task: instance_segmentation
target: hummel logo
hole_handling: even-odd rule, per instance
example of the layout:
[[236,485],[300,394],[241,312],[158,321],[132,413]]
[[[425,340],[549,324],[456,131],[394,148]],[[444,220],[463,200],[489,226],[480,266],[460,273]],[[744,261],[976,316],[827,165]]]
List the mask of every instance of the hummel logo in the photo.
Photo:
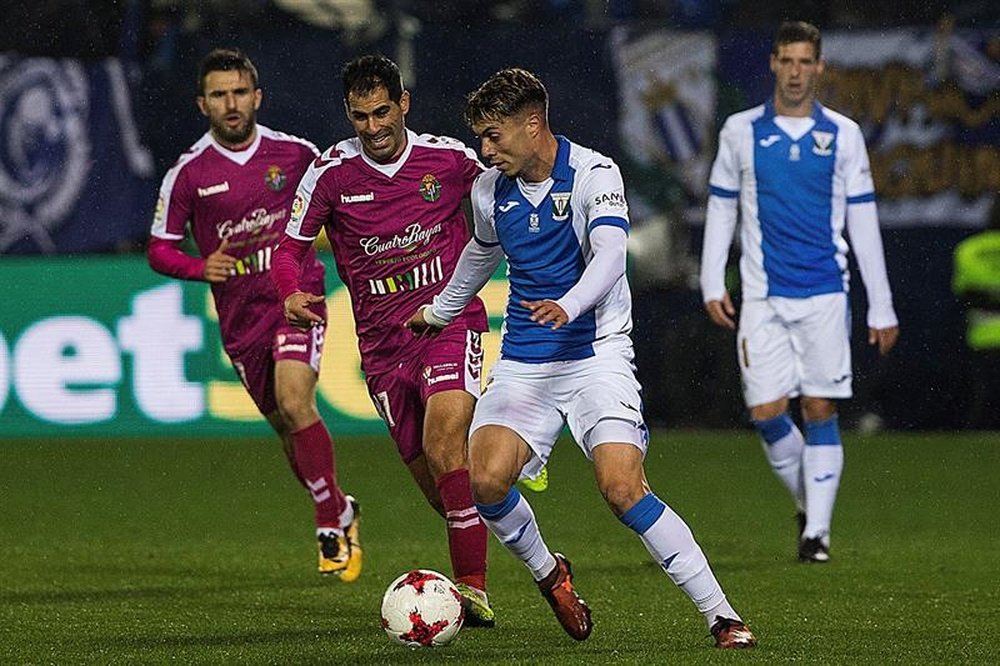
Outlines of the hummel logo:
[[228,181],[223,181],[225,182],[204,188],[198,188],[197,191],[198,195],[203,198],[220,193],[228,192],[230,190]]
[[600,163],[591,167],[591,170],[600,169],[611,169],[612,167],[610,164],[606,164]]
[[769,147],[781,139],[781,136],[777,134],[772,134],[767,137],[763,139],[759,140],[759,145],[765,148]]
[[351,203],[370,202],[375,200],[374,192],[367,192],[369,193],[351,195],[347,194],[341,194],[341,201],[346,204]]
[[820,483],[830,480],[836,477],[836,474],[832,472],[829,472],[821,476],[816,476],[813,480]]
[[520,204],[518,201],[509,201],[504,204],[499,206],[498,205],[498,210],[502,213],[508,212]]

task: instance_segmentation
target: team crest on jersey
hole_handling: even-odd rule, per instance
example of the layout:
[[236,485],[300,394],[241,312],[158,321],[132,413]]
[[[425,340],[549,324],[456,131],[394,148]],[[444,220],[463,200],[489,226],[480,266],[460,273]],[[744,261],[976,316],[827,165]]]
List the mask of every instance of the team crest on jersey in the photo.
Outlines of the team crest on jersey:
[[430,203],[436,202],[440,197],[441,189],[441,185],[437,178],[432,174],[427,174],[423,176],[420,187],[420,193],[424,200]]
[[800,161],[800,147],[798,143],[793,143],[790,147],[788,156],[790,161]]
[[567,192],[561,193],[550,193],[553,203],[553,221],[564,221],[568,218],[569,208],[569,204],[571,193]]
[[267,170],[265,177],[265,182],[268,188],[274,191],[280,191],[285,185],[287,181],[287,176],[278,165],[270,165]]
[[533,212],[529,215],[528,230],[531,233],[540,233],[540,219],[538,214]]
[[814,145],[812,149],[813,153],[820,156],[828,156],[832,154],[832,146],[834,138],[834,133],[815,130],[811,132],[814,141]]

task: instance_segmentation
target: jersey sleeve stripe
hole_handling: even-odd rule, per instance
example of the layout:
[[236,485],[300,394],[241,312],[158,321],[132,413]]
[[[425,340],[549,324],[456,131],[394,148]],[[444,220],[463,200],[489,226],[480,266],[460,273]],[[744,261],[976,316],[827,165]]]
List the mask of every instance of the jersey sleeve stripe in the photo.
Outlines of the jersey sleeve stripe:
[[588,232],[599,226],[611,226],[620,228],[628,234],[630,224],[625,218],[610,216],[602,216],[591,221],[588,226]]
[[499,245],[499,241],[493,242],[486,241],[473,234],[473,238],[480,246],[488,248],[495,247]]
[[856,204],[867,203],[876,201],[876,197],[874,192],[869,192],[869,193],[848,197],[846,198],[847,204]]
[[710,194],[716,196],[724,198],[728,198],[733,199],[738,198],[739,192],[734,190],[730,190],[713,185],[710,185]]

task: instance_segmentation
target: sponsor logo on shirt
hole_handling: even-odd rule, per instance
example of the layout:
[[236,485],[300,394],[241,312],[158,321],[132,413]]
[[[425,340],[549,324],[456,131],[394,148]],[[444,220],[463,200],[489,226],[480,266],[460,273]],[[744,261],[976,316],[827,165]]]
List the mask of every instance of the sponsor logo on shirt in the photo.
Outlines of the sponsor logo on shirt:
[[623,192],[619,191],[614,191],[612,192],[604,192],[595,196],[593,203],[594,206],[605,206],[611,208],[616,208],[625,209],[627,206],[626,200]]
[[422,179],[419,191],[423,199],[430,203],[436,202],[440,197],[441,190],[442,186],[436,177],[432,174],[425,174]]
[[553,221],[564,221],[568,218],[569,204],[571,193],[567,192],[562,193],[550,193],[553,203]]
[[508,201],[498,207],[499,212],[503,213],[507,213],[515,207],[519,205],[519,201]]
[[268,188],[274,191],[280,191],[286,185],[287,177],[280,167],[276,165],[270,165],[267,170],[265,177],[265,182]]
[[772,134],[767,137],[760,139],[758,143],[762,147],[767,148],[779,141],[781,139],[781,135],[777,134]]
[[834,133],[815,130],[810,133],[814,140],[814,144],[812,148],[813,153],[820,156],[828,156],[832,154],[832,146],[834,138]]
[[228,192],[230,188],[228,181],[224,181],[224,182],[203,188],[199,187],[197,190],[198,195],[203,198],[217,194]]
[[360,239],[360,245],[368,256],[374,256],[395,249],[400,249],[409,252],[420,245],[427,245],[435,235],[441,232],[443,224],[439,223],[425,230],[418,221],[407,226],[403,234],[396,234],[389,238],[384,240],[379,235]]
[[287,214],[287,209],[281,209],[272,213],[263,207],[254,210],[237,222],[227,220],[217,225],[219,239],[225,239],[241,233],[254,235],[260,233],[263,229],[271,227],[274,223],[284,219]]
[[374,192],[369,192],[362,194],[341,194],[341,201],[345,204],[369,202],[374,201],[375,197]]
[[231,276],[256,274],[269,271],[271,267],[271,261],[273,248],[269,246],[259,249],[255,252],[241,259],[237,260],[234,266],[230,271]]
[[439,282],[445,279],[440,256],[435,256],[434,258],[415,266],[406,272],[381,278],[369,279],[369,285],[370,293],[374,295],[386,295],[410,291]]

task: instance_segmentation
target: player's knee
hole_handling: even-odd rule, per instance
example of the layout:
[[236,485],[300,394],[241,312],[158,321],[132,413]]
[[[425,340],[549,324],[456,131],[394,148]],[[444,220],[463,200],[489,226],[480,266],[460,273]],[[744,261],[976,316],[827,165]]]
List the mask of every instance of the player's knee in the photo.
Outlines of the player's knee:
[[812,422],[829,420],[836,412],[836,403],[832,400],[825,398],[802,397],[801,402],[801,409],[804,420]]
[[788,402],[787,398],[772,402],[750,407],[750,414],[751,420],[758,422],[771,420],[785,413],[788,409]]
[[278,396],[277,403],[279,413],[291,432],[308,426],[315,422],[319,417],[315,404],[311,397],[290,393],[286,393]]
[[617,477],[611,479],[603,480],[600,484],[600,491],[612,512],[620,517],[639,501],[648,492],[643,486],[640,480],[636,480],[623,477]]
[[477,465],[470,460],[469,470],[471,487],[474,500],[480,504],[493,504],[502,500],[506,496],[513,484],[506,474],[496,465],[492,465],[486,460],[479,460]]
[[464,432],[458,431],[451,431],[445,432],[437,431],[424,436],[423,449],[429,465],[436,476],[446,473],[467,465],[466,437]]

